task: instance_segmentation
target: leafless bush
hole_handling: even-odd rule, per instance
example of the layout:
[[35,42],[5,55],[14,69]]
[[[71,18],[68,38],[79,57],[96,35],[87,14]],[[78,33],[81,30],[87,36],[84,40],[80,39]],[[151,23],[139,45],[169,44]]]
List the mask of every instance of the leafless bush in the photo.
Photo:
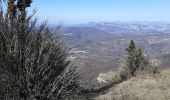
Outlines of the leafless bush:
[[[36,28],[37,19],[33,20],[31,19],[34,14],[27,16],[26,10],[25,12],[26,7],[21,10],[18,8],[16,8],[16,14],[12,18],[8,11],[5,15],[2,9],[0,12],[0,99],[3,100],[62,100],[67,99],[71,97],[78,92],[77,77],[78,79],[77,72],[77,67],[70,65],[70,61],[68,59],[68,53],[69,49],[64,46],[64,45],[58,36],[58,33],[61,31],[59,26],[54,32],[48,30],[45,23],[40,26],[40,28]],[[21,2],[23,0],[17,0]],[[12,4],[15,5],[15,2]]]

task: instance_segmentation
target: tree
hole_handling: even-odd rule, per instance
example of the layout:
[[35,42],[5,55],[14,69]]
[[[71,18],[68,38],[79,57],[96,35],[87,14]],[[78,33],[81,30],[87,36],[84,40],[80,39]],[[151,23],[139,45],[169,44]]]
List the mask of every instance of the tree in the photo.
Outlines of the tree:
[[69,49],[62,43],[61,39],[56,35],[60,32],[60,27],[57,28],[55,32],[50,30],[46,27],[46,23],[42,24],[39,28],[36,27],[37,19],[33,20],[32,17],[34,14],[28,16],[26,12],[27,7],[29,7],[32,1],[30,0],[8,0],[8,10],[6,16],[2,9],[0,12],[0,99],[3,100],[64,100],[69,98],[78,93],[78,82],[77,67],[70,64],[69,56],[68,55]]
[[132,39],[131,41],[128,48],[126,48],[126,50],[128,53],[127,59],[126,59],[128,70],[129,68],[130,74],[131,76],[135,76],[137,71],[141,70],[139,71],[141,71],[145,69],[146,66],[147,68],[148,62],[148,61],[143,54],[141,49],[137,49],[134,41]]

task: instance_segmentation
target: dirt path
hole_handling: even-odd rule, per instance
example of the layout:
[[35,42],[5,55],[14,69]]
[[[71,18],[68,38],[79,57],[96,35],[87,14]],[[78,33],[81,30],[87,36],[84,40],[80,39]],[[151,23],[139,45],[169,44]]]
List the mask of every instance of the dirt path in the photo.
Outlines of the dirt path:
[[88,100],[112,100],[112,93],[114,89],[114,87],[115,87],[120,83],[122,82],[116,82],[118,83],[113,83],[108,85],[108,86],[103,87],[93,91],[89,92],[85,95],[87,99]]
[[[111,100],[112,94],[112,92],[114,88],[115,87],[120,83],[122,82],[120,81],[121,82],[116,82],[108,83],[108,84],[104,86],[93,90],[89,90],[85,91],[86,95],[85,93],[85,97],[87,97],[87,100]],[[112,77],[114,76],[113,72],[110,72],[106,73],[101,73],[100,72],[99,77],[105,80],[106,78],[106,80],[110,80],[110,82],[111,82],[113,78]]]

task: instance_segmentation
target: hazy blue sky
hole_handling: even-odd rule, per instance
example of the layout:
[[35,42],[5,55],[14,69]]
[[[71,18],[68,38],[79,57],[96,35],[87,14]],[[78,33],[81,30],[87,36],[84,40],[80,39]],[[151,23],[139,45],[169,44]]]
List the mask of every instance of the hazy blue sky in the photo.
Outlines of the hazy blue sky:
[[37,14],[40,20],[40,21],[44,20],[48,18],[49,23],[51,24],[55,24],[61,21],[66,24],[72,24],[83,23],[91,21],[169,21],[170,23],[170,0],[34,0],[33,5],[32,3],[32,8],[37,7]]

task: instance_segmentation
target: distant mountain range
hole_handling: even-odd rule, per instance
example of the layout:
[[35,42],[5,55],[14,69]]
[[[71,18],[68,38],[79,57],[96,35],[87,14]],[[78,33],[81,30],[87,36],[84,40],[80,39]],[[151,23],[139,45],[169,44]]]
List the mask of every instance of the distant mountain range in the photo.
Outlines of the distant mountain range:
[[66,27],[63,27],[60,35],[64,41],[67,45],[75,50],[89,52],[82,56],[99,56],[97,55],[104,56],[123,56],[125,53],[124,49],[128,46],[129,41],[132,39],[136,41],[137,43],[141,48],[154,56],[159,56],[163,54],[167,54],[170,53],[169,48],[170,50],[170,23],[158,22],[97,22],[99,23],[94,22],[90,22],[90,23],[83,24]]
[[64,41],[70,46],[74,48],[75,47],[85,47],[90,44],[90,43],[95,44],[102,41],[107,41],[123,39],[127,38],[130,39],[138,37],[142,37],[144,38],[157,35],[156,36],[156,37],[160,35],[166,35],[166,34],[170,35],[170,23],[158,22],[97,22],[99,23],[93,22],[88,22],[90,23],[76,25],[62,28],[61,36]]
[[[90,22],[85,24],[76,25],[69,27],[65,27],[63,33],[64,34],[73,33],[71,34],[86,34],[98,36],[99,35],[100,37],[102,33],[106,35],[110,35],[111,34],[115,36],[133,35],[137,35],[160,34],[165,34],[170,33],[170,23],[162,22],[97,22],[99,23],[94,22]],[[100,33],[97,35],[95,34]],[[78,30],[78,33],[77,32]]]

